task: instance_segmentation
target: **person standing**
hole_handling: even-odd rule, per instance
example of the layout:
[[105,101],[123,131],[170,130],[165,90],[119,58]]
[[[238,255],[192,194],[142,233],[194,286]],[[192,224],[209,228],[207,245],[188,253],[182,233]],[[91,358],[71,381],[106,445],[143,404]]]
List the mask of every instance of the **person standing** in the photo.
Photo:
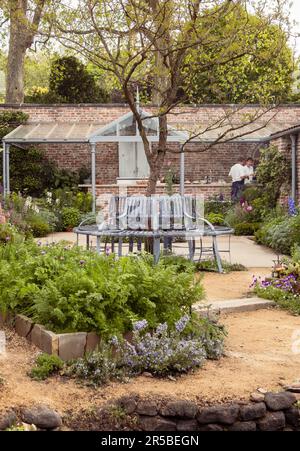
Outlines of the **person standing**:
[[229,174],[232,180],[231,197],[232,201],[234,202],[238,200],[238,197],[244,183],[244,181],[248,176],[245,171],[245,165],[246,161],[242,158],[240,158],[238,162],[231,167]]
[[244,179],[244,183],[246,184],[250,184],[253,180],[254,175],[254,171],[253,164],[254,166],[254,161],[250,156],[248,159],[247,157],[246,163],[244,167],[244,170],[246,178]]

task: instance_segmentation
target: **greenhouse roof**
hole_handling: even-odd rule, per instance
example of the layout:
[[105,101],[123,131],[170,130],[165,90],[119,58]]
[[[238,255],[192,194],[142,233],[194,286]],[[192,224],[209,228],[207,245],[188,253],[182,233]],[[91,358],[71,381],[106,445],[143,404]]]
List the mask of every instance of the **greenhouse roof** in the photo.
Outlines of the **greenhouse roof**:
[[[74,142],[79,143],[88,142],[92,143],[101,142],[141,142],[142,140],[133,114],[131,112],[122,116],[118,119],[108,124],[101,124],[81,122],[31,122],[21,125],[3,138],[6,143],[55,143]],[[157,142],[159,139],[159,129],[158,118],[151,116],[142,111],[141,115],[145,125],[149,141]],[[188,135],[172,127],[168,127],[168,141],[178,142],[188,140]]]
[[[141,142],[142,140],[133,113],[129,112],[116,120],[107,124],[103,123],[73,122],[29,122],[18,127],[3,138],[6,143],[85,143],[110,142]],[[273,121],[266,124],[262,121],[256,121],[247,125],[237,124],[233,125],[228,123],[221,126],[203,124],[203,130],[195,130],[199,133],[194,133],[193,127],[197,127],[197,124],[182,123],[180,124],[172,124],[168,126],[168,142],[186,142],[192,134],[196,136],[190,141],[196,142],[211,143],[217,141],[222,142],[226,141],[247,142],[263,142],[269,140],[271,135],[274,135],[282,130],[282,123]],[[158,118],[151,115],[141,110],[141,116],[144,123],[149,141],[154,142],[158,142],[159,138],[159,127]],[[284,124],[289,127],[296,124]]]

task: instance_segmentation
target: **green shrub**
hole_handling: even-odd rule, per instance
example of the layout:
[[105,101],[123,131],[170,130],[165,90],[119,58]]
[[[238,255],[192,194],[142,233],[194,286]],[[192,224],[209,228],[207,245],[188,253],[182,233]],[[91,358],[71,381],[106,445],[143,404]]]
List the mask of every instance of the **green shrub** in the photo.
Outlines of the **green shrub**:
[[211,224],[216,225],[223,225],[225,219],[223,214],[219,213],[210,213],[204,218],[207,219]]
[[113,379],[122,380],[125,375],[121,368],[118,367],[116,358],[112,350],[112,346],[102,341],[97,350],[86,354],[83,358],[80,358],[72,362],[69,362],[69,366],[66,368],[65,375],[81,379],[87,385],[95,387],[106,384]]
[[235,235],[240,235],[238,236],[247,235],[245,236],[251,235],[255,235],[255,234],[260,227],[261,224],[259,223],[249,223],[245,222],[243,223],[239,223],[235,225],[234,230]]
[[35,365],[30,371],[29,375],[32,379],[39,380],[44,380],[55,373],[62,369],[64,364],[62,360],[58,356],[54,355],[50,355],[45,353],[43,353],[36,358]]
[[219,200],[218,198],[212,198],[205,201],[205,216],[209,215],[210,213],[226,215],[227,211],[232,207],[232,202],[230,201]]
[[[209,260],[205,260],[195,263],[196,270],[201,272],[202,271],[218,271],[218,268],[216,262],[212,259],[207,259]],[[235,271],[246,271],[247,269],[244,265],[236,263],[230,263],[224,260],[222,260],[222,267],[225,273],[227,273]]]
[[62,215],[62,225],[64,230],[74,229],[73,228],[79,225],[81,217],[81,213],[80,212],[77,208],[73,207],[66,207],[62,209],[61,217]]
[[199,280],[195,280],[193,268],[180,273],[177,265],[166,265],[163,261],[154,266],[153,257],[124,257],[115,261],[113,255],[108,257],[76,247],[71,248],[62,243],[58,245],[40,246],[33,242],[26,242],[18,247],[12,245],[0,247],[0,311],[12,310],[32,317],[35,322],[42,324],[54,332],[97,331],[101,336],[129,331],[134,320],[146,318],[152,328],[160,322],[174,323],[182,314],[189,312],[192,305],[203,298],[204,294]]
[[278,200],[280,196],[281,190],[284,186],[289,184],[291,173],[290,164],[287,157],[284,152],[281,152],[275,145],[270,145],[269,147],[260,149],[260,162],[256,170],[256,175],[257,181],[262,187],[265,204],[268,208],[275,208]]
[[279,253],[290,254],[291,250],[294,245],[300,245],[300,215],[295,216],[281,216],[273,218],[266,222],[262,224],[261,228],[256,232],[255,236],[258,243],[267,245]]
[[261,199],[264,193],[263,192],[262,188],[254,185],[255,186],[249,186],[245,185],[245,189],[243,191],[242,196],[245,200],[246,201],[252,205],[253,201],[258,200],[256,199]]
[[231,227],[235,228],[236,225],[244,222],[247,223],[252,222],[252,211],[246,211],[240,204],[236,204],[228,211],[225,217],[225,222],[231,226]]
[[170,255],[168,256],[162,257],[160,261],[160,264],[165,267],[170,266],[174,267],[178,273],[180,273],[188,271],[194,271],[195,269],[195,263],[182,256]]
[[7,223],[5,224],[0,224],[0,244],[19,243],[23,242],[24,237],[19,233],[15,227]]
[[47,235],[52,232],[53,232],[53,229],[48,222],[45,221],[41,215],[32,213],[32,214],[27,215],[26,220],[26,221],[30,228],[31,232],[34,237],[43,237]]
[[265,288],[257,285],[253,291],[260,297],[265,299],[272,300],[279,306],[284,309],[296,315],[300,315],[300,296],[292,293],[287,292],[281,289],[277,288],[273,286],[269,286]]

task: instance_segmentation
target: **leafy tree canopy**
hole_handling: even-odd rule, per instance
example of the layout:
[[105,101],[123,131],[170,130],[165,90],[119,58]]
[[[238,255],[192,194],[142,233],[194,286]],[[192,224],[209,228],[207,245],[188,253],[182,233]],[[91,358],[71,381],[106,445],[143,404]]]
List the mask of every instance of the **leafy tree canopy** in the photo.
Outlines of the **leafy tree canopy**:
[[94,103],[106,101],[106,95],[103,89],[98,86],[94,77],[76,57],[72,56],[66,56],[55,60],[54,60],[51,66],[51,69],[49,81],[49,95],[59,98],[62,103]]
[[[41,85],[31,87],[26,98],[26,102],[47,103],[103,103],[107,102],[108,98],[106,91],[100,84],[100,79],[102,83],[100,76],[74,56],[57,57],[52,60],[49,77],[49,88],[45,88],[45,86]],[[31,71],[35,65],[31,64]]]
[[[210,14],[198,24],[199,29],[209,28],[212,42],[220,42],[219,49],[216,45],[205,48],[202,46],[191,48],[186,57],[183,72],[184,77],[182,89],[187,97],[187,101],[195,103],[253,103],[264,102],[265,99],[277,101],[288,101],[292,93],[293,79],[295,64],[292,51],[288,45],[287,36],[281,28],[274,24],[266,24],[264,18],[257,15],[251,15],[241,7],[236,7],[231,10],[229,14],[220,17],[213,28],[208,24],[215,18]],[[245,55],[238,58],[231,58],[236,52],[237,48],[245,49]],[[201,61],[211,62],[210,70],[202,70]],[[238,30],[234,40],[232,40],[232,34],[234,30]],[[243,32],[242,22],[247,28],[247,33]],[[222,54],[223,64],[217,64]],[[226,64],[226,54],[229,58]]]

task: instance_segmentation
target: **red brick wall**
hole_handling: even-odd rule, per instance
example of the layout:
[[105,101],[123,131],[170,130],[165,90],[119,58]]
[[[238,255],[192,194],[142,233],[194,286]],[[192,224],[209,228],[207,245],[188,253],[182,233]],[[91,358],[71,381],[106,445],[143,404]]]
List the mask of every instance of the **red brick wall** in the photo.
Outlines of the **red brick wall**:
[[[186,147],[185,160],[185,179],[189,181],[204,181],[207,175],[214,182],[221,180],[229,181],[228,174],[230,167],[238,160],[239,156],[252,156],[258,145],[243,143],[227,143],[217,145],[204,152],[200,151],[204,148],[199,144],[193,144]],[[44,150],[48,158],[56,162],[59,167],[76,171],[83,167],[91,168],[90,146],[86,144],[71,144],[56,144],[40,145]],[[98,143],[96,150],[96,165],[97,183],[110,184],[115,183],[119,173],[118,143]],[[178,153],[168,152],[161,174],[161,180],[170,167],[179,175],[179,171],[180,157]],[[168,147],[174,151],[179,150],[179,144],[174,143]]]
[[[204,151],[205,147],[203,144],[197,143],[190,144],[185,147],[185,179],[191,181],[205,181],[207,175],[210,177],[211,181],[216,182],[220,180],[230,181],[228,174],[231,166],[237,162],[240,157],[253,157],[257,149],[260,145],[249,143],[225,143],[216,145],[209,149]],[[179,172],[179,165],[180,155],[169,152],[167,155],[164,166],[161,172],[162,176],[166,173],[170,166]],[[176,144],[169,144],[169,148],[173,151],[180,146]]]
[[[204,180],[208,174],[213,182],[220,180],[229,181],[228,174],[231,165],[235,163],[239,156],[256,156],[258,148],[257,144],[235,142],[217,145],[204,152],[200,152],[204,146],[200,144],[191,144],[186,146],[185,169],[185,178],[191,182]],[[102,124],[106,124],[129,111],[127,105],[38,105],[25,104],[21,105],[0,105],[0,110],[21,110],[29,114],[29,122],[47,122],[51,121],[72,122],[84,122]],[[203,105],[198,107],[188,106],[175,110],[168,117],[169,124],[180,125],[184,128],[194,126],[203,126],[213,122],[224,116],[224,111],[228,111],[232,107],[220,105]],[[56,162],[62,168],[77,170],[84,166],[90,167],[90,150],[88,145],[82,144],[51,144],[43,147],[48,157]],[[103,184],[114,184],[118,175],[118,153],[117,144],[109,143],[97,145],[97,182]],[[275,118],[273,110],[265,115],[265,119],[269,118],[284,128],[292,123],[300,123],[300,105],[284,105],[277,108]],[[162,178],[170,163],[175,169],[179,168],[179,154],[169,153],[162,171]],[[242,114],[257,110],[258,106],[250,106],[242,110]],[[280,148],[286,146],[285,140],[278,140]],[[170,144],[170,149],[174,150],[179,148],[177,144]],[[147,111],[155,110],[151,107],[147,107]],[[192,154],[189,150],[196,150]]]
[[[0,110],[21,110],[30,115],[30,121],[37,122],[43,121],[44,122],[56,121],[67,122],[83,122],[105,124],[119,117],[129,111],[128,106],[117,104],[105,104],[99,105],[95,104],[69,105],[44,105],[26,104],[18,105],[0,104]],[[256,104],[241,108],[237,106],[233,107],[229,105],[207,105],[191,106],[187,105],[173,110],[168,119],[168,124],[183,124],[188,126],[212,123],[217,120],[224,117],[224,113],[231,111],[235,111],[242,116],[248,113],[257,112],[259,108]],[[282,130],[292,123],[300,123],[300,104],[282,105],[265,113],[262,120],[272,119],[270,121],[282,124]],[[150,106],[146,106],[145,109],[150,112],[156,110]]]

